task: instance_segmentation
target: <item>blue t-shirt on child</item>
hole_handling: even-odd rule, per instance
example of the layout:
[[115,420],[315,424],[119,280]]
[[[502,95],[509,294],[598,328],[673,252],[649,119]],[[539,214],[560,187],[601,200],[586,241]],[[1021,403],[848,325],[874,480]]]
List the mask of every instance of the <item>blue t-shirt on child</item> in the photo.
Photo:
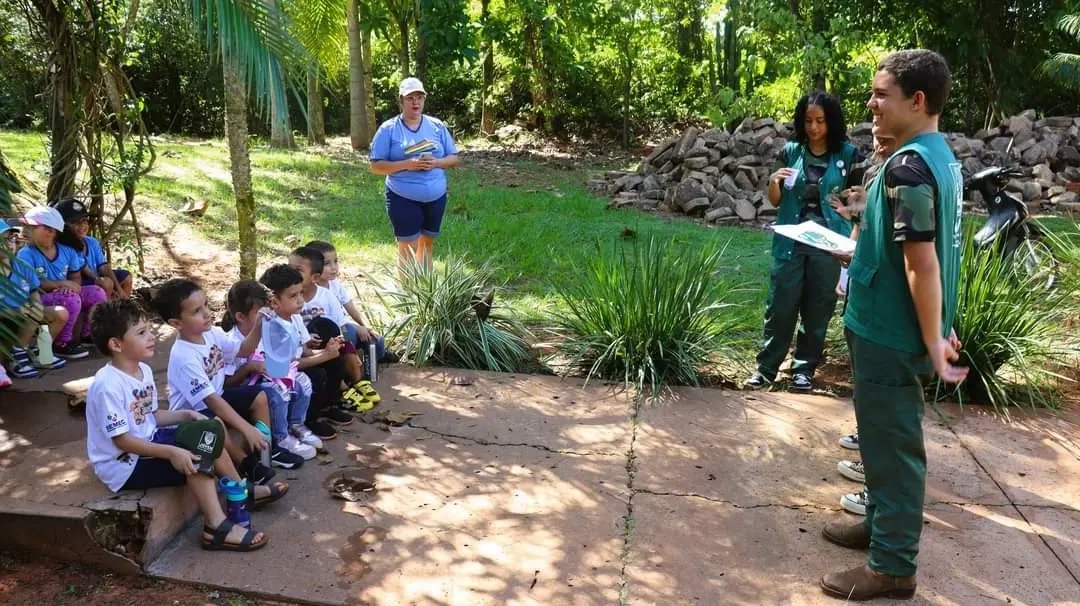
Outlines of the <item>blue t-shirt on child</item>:
[[107,264],[108,261],[98,240],[91,236],[85,236],[83,239],[85,246],[84,251],[79,252],[80,256],[88,268],[97,275],[101,266]]
[[59,281],[68,279],[68,273],[80,271],[84,265],[84,261],[77,251],[67,246],[60,244],[56,244],[56,255],[50,259],[39,249],[31,243],[17,251],[17,257],[32,267],[39,280]]
[[[457,154],[457,150],[449,130],[442,121],[422,114],[420,125],[414,130],[408,127],[400,115],[384,122],[375,133],[371,146],[370,161],[399,161],[416,157],[429,152],[435,159]],[[447,190],[445,171],[439,167],[424,171],[400,171],[386,177],[386,187],[397,195],[419,202],[431,202],[443,196]]]
[[29,301],[30,295],[33,291],[40,289],[40,282],[33,268],[21,259],[13,257],[7,278],[15,289],[8,287],[0,288],[0,300],[7,309],[19,309]]

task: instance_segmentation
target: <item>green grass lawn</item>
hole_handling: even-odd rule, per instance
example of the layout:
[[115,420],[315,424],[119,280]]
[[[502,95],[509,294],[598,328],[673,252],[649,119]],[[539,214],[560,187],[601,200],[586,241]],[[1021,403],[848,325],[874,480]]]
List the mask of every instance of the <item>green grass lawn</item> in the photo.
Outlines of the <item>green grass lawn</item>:
[[[599,247],[620,246],[654,236],[676,247],[727,247],[725,271],[747,288],[734,295],[747,304],[736,312],[745,317],[748,330],[757,331],[767,282],[769,262],[769,234],[759,229],[702,226],[686,220],[666,219],[642,212],[607,210],[607,200],[589,195],[583,187],[588,175],[598,167],[562,171],[534,161],[503,161],[471,166],[468,152],[464,153],[464,168],[450,172],[450,199],[436,255],[452,252],[476,261],[491,258],[509,289],[506,299],[526,320],[539,320],[556,301],[551,284],[559,280],[573,280]],[[390,266],[396,258],[396,249],[384,207],[382,179],[368,172],[366,158],[360,154],[307,151],[282,152],[254,145],[251,155],[260,237],[260,265],[264,265],[287,249],[285,237],[296,234],[301,242],[316,238],[331,240],[339,250],[346,271]],[[173,214],[178,221],[193,221],[177,212],[188,197],[210,201],[208,213],[196,222],[202,235],[231,249],[235,246],[235,216],[225,141],[164,138],[155,144],[158,158],[153,171],[139,182],[138,191],[157,211]],[[0,147],[20,175],[45,185],[47,138],[41,133],[0,131]],[[627,228],[636,234],[630,238],[623,237]]]

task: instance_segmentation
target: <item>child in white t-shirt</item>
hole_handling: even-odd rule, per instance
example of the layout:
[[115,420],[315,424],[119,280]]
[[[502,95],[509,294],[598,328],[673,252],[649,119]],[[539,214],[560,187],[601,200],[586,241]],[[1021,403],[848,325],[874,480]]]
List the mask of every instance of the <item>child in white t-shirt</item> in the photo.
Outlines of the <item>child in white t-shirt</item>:
[[[87,396],[87,451],[95,473],[111,491],[186,485],[196,497],[206,522],[201,542],[204,548],[240,551],[249,551],[263,547],[268,539],[264,534],[237,526],[227,519],[219,501],[214,476],[197,472],[198,455],[177,445],[175,424],[206,420],[205,416],[193,410],[162,410],[158,408],[157,391],[152,370],[143,362],[153,357],[156,346],[156,337],[143,310],[128,298],[98,304],[91,318],[92,339],[99,351],[111,360],[95,374]],[[240,476],[228,456],[218,456],[213,463],[213,471],[219,476],[240,483]],[[256,501],[268,502],[285,493],[283,489],[275,497],[267,487],[257,487],[253,495]]]
[[[261,343],[259,350],[249,358],[237,357],[233,364],[226,366],[226,387],[253,384],[263,387],[269,400],[273,443],[271,460],[273,465],[286,469],[292,469],[315,457],[317,449],[323,446],[322,441],[305,424],[312,394],[312,386],[309,378],[299,371],[297,364],[292,364],[287,378],[273,378],[267,374],[263,347]],[[241,280],[230,288],[227,298],[229,334],[234,340],[242,341],[262,319],[261,310],[271,304],[271,294],[265,286],[253,280]]]
[[274,474],[273,470],[259,461],[259,452],[270,448],[269,410],[267,397],[258,386],[224,387],[225,367],[238,356],[250,356],[259,343],[260,331],[258,327],[241,342],[234,341],[221,328],[214,325],[205,294],[196,282],[178,277],[162,284],[152,302],[163,319],[177,330],[176,340],[170,352],[168,368],[169,406],[171,410],[194,410],[207,416],[220,418],[231,431],[231,439],[227,443],[226,448],[243,476],[255,484],[267,484]]

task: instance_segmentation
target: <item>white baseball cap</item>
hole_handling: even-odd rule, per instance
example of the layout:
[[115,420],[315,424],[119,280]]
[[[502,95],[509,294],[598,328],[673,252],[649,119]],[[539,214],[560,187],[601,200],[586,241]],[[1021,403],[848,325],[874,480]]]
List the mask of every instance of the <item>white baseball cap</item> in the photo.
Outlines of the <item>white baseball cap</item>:
[[399,88],[399,96],[404,97],[415,92],[420,92],[426,95],[426,92],[421,81],[417,78],[413,77],[408,77],[401,81]]
[[64,232],[65,223],[61,213],[55,208],[44,206],[35,206],[25,213],[23,219],[24,224],[34,226],[46,226],[54,229],[60,232]]

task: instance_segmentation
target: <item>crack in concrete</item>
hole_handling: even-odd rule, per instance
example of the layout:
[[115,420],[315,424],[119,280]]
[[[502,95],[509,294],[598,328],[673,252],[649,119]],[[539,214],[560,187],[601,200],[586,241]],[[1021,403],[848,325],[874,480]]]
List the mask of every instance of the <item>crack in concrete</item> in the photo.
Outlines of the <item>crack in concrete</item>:
[[[968,446],[955,430],[950,422],[943,413],[935,408],[939,421],[945,425],[960,445],[972,458],[982,471],[986,474],[1009,503],[1006,507],[1012,507],[1013,511],[1027,524],[1075,582],[1080,586],[1080,579],[1066,563],[1062,556],[1054,549],[1044,535],[1036,530],[1035,527],[1019,508],[1022,507],[1031,507],[1026,505],[1018,505],[1005,490],[1001,483],[991,474],[989,470]],[[1054,509],[1054,506],[1046,506],[1047,509]]]
[[1080,510],[1064,505],[1030,504],[1010,502],[1008,503],[988,503],[957,501],[927,501],[924,506],[939,505],[968,506],[974,506],[992,508],[1011,508],[1022,507],[1032,509],[1037,509],[1066,512],[1071,513],[1078,513]]
[[732,501],[695,493],[668,491],[660,491],[644,489],[633,489],[637,494],[647,494],[651,496],[664,496],[701,499],[714,503],[726,505],[739,509],[782,508],[797,510],[815,510],[836,512],[838,508],[808,503],[793,504],[765,503],[749,505],[740,504]]
[[630,586],[627,574],[627,568],[631,561],[631,553],[635,522],[633,500],[637,492],[634,485],[636,470],[637,459],[635,451],[637,431],[640,423],[640,395],[635,400],[629,420],[631,432],[629,447],[626,456],[627,486],[628,494],[626,504],[626,513],[623,517],[623,544],[620,555],[619,606],[626,606],[629,601]]
[[614,457],[621,456],[619,453],[599,451],[579,451],[567,449],[557,449],[542,445],[522,443],[496,442],[468,436],[439,431],[423,426],[410,423],[407,425],[413,428],[419,429],[446,439],[453,439],[462,440],[486,446],[526,447],[556,454],[576,456],[597,456]]

